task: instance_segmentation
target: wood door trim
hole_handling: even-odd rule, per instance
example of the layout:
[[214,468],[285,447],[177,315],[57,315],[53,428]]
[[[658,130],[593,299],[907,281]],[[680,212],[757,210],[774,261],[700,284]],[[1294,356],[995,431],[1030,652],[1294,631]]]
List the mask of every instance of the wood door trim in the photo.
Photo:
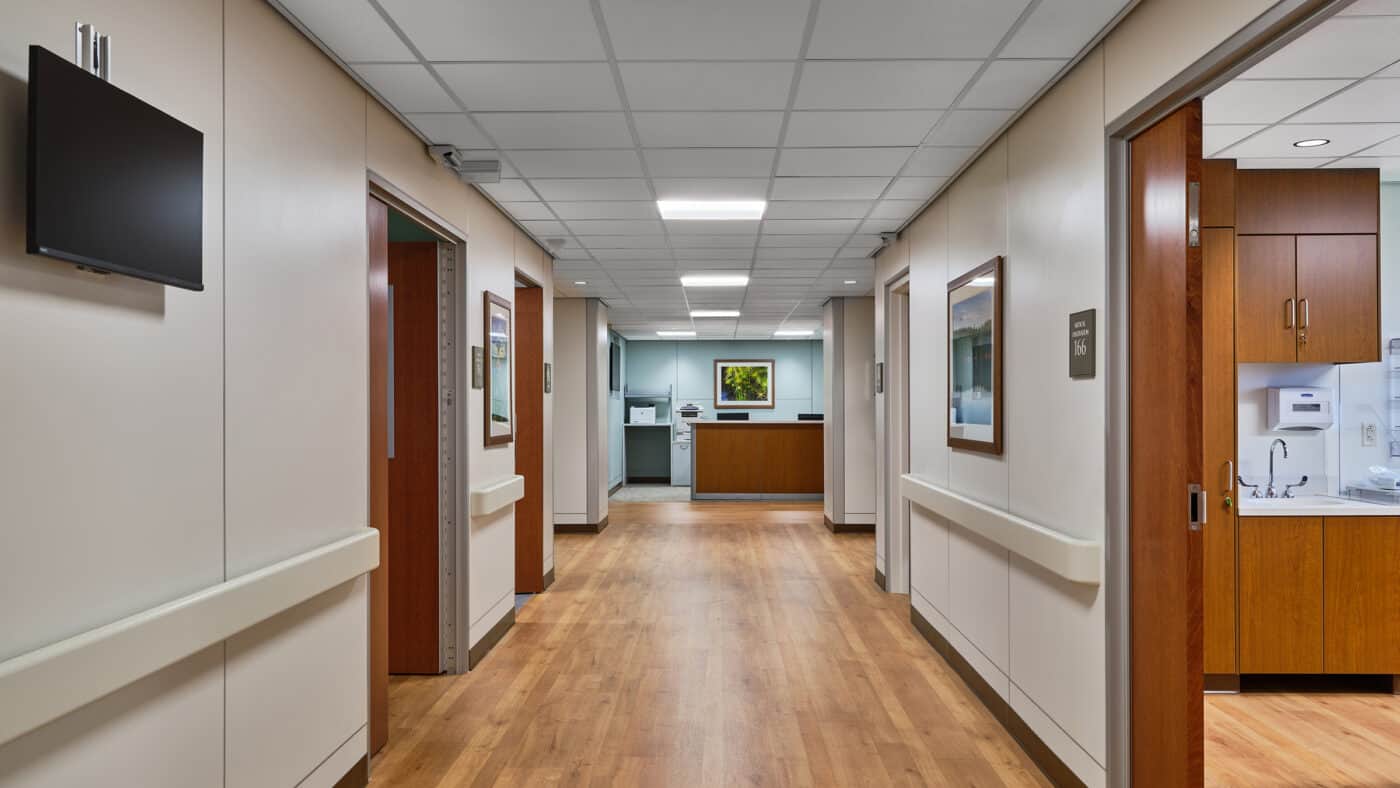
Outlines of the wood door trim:
[[376,754],[388,741],[388,609],[389,537],[387,427],[388,389],[387,355],[388,241],[388,205],[372,196],[367,196],[367,214],[369,387],[369,503],[370,525],[379,531],[379,567],[370,573],[369,650],[369,751]]

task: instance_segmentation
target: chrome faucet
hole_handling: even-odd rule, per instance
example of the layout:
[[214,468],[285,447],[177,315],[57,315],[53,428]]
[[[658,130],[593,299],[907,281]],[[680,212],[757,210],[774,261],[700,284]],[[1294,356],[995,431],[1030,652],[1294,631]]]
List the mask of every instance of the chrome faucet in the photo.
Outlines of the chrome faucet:
[[[1284,459],[1288,459],[1288,450],[1286,442],[1282,438],[1277,438],[1270,444],[1269,455],[1269,477],[1267,487],[1265,493],[1265,498],[1274,498],[1278,497],[1275,487],[1275,472],[1274,468],[1275,456],[1275,449],[1282,447]],[[1290,488],[1289,493],[1286,497],[1292,497]]]

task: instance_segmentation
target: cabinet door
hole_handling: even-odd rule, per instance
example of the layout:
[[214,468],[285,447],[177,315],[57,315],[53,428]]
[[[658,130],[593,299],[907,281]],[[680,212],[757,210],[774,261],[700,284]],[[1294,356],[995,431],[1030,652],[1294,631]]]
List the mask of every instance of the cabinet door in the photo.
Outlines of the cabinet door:
[[1376,362],[1380,360],[1379,315],[1379,272],[1377,260],[1377,235],[1343,235],[1305,236],[1296,237],[1296,292],[1298,300],[1298,362],[1326,363]]
[[1202,229],[1203,284],[1202,291],[1202,408],[1204,485],[1210,501],[1207,522],[1203,531],[1203,608],[1204,646],[1203,669],[1206,674],[1238,674],[1236,631],[1236,556],[1235,509],[1227,500],[1233,495],[1236,399],[1234,329],[1235,246],[1233,229],[1223,227]]
[[1400,674],[1400,517],[1330,517],[1325,520],[1325,569],[1326,673]]
[[1239,518],[1239,596],[1240,672],[1245,673],[1289,673],[1316,674],[1324,671],[1323,592],[1323,522],[1321,518],[1245,517]]
[[1238,362],[1292,363],[1297,361],[1295,278],[1295,237],[1289,236],[1238,236],[1237,241],[1236,339]]

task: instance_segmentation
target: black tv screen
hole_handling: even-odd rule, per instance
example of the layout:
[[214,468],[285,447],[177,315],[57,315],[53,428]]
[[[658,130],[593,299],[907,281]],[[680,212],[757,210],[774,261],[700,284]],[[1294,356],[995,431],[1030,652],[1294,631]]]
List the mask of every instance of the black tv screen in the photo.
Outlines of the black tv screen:
[[203,134],[39,46],[29,48],[27,252],[57,258],[100,271],[118,273],[193,290],[203,290],[202,261]]

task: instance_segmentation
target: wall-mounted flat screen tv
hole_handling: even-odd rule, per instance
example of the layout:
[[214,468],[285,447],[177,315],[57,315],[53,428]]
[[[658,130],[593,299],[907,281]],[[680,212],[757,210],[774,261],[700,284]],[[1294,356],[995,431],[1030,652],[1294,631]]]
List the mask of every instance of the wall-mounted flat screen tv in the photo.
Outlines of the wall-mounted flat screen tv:
[[203,290],[202,247],[203,134],[41,47],[29,47],[27,251],[75,263],[94,270],[122,274],[193,290]]

